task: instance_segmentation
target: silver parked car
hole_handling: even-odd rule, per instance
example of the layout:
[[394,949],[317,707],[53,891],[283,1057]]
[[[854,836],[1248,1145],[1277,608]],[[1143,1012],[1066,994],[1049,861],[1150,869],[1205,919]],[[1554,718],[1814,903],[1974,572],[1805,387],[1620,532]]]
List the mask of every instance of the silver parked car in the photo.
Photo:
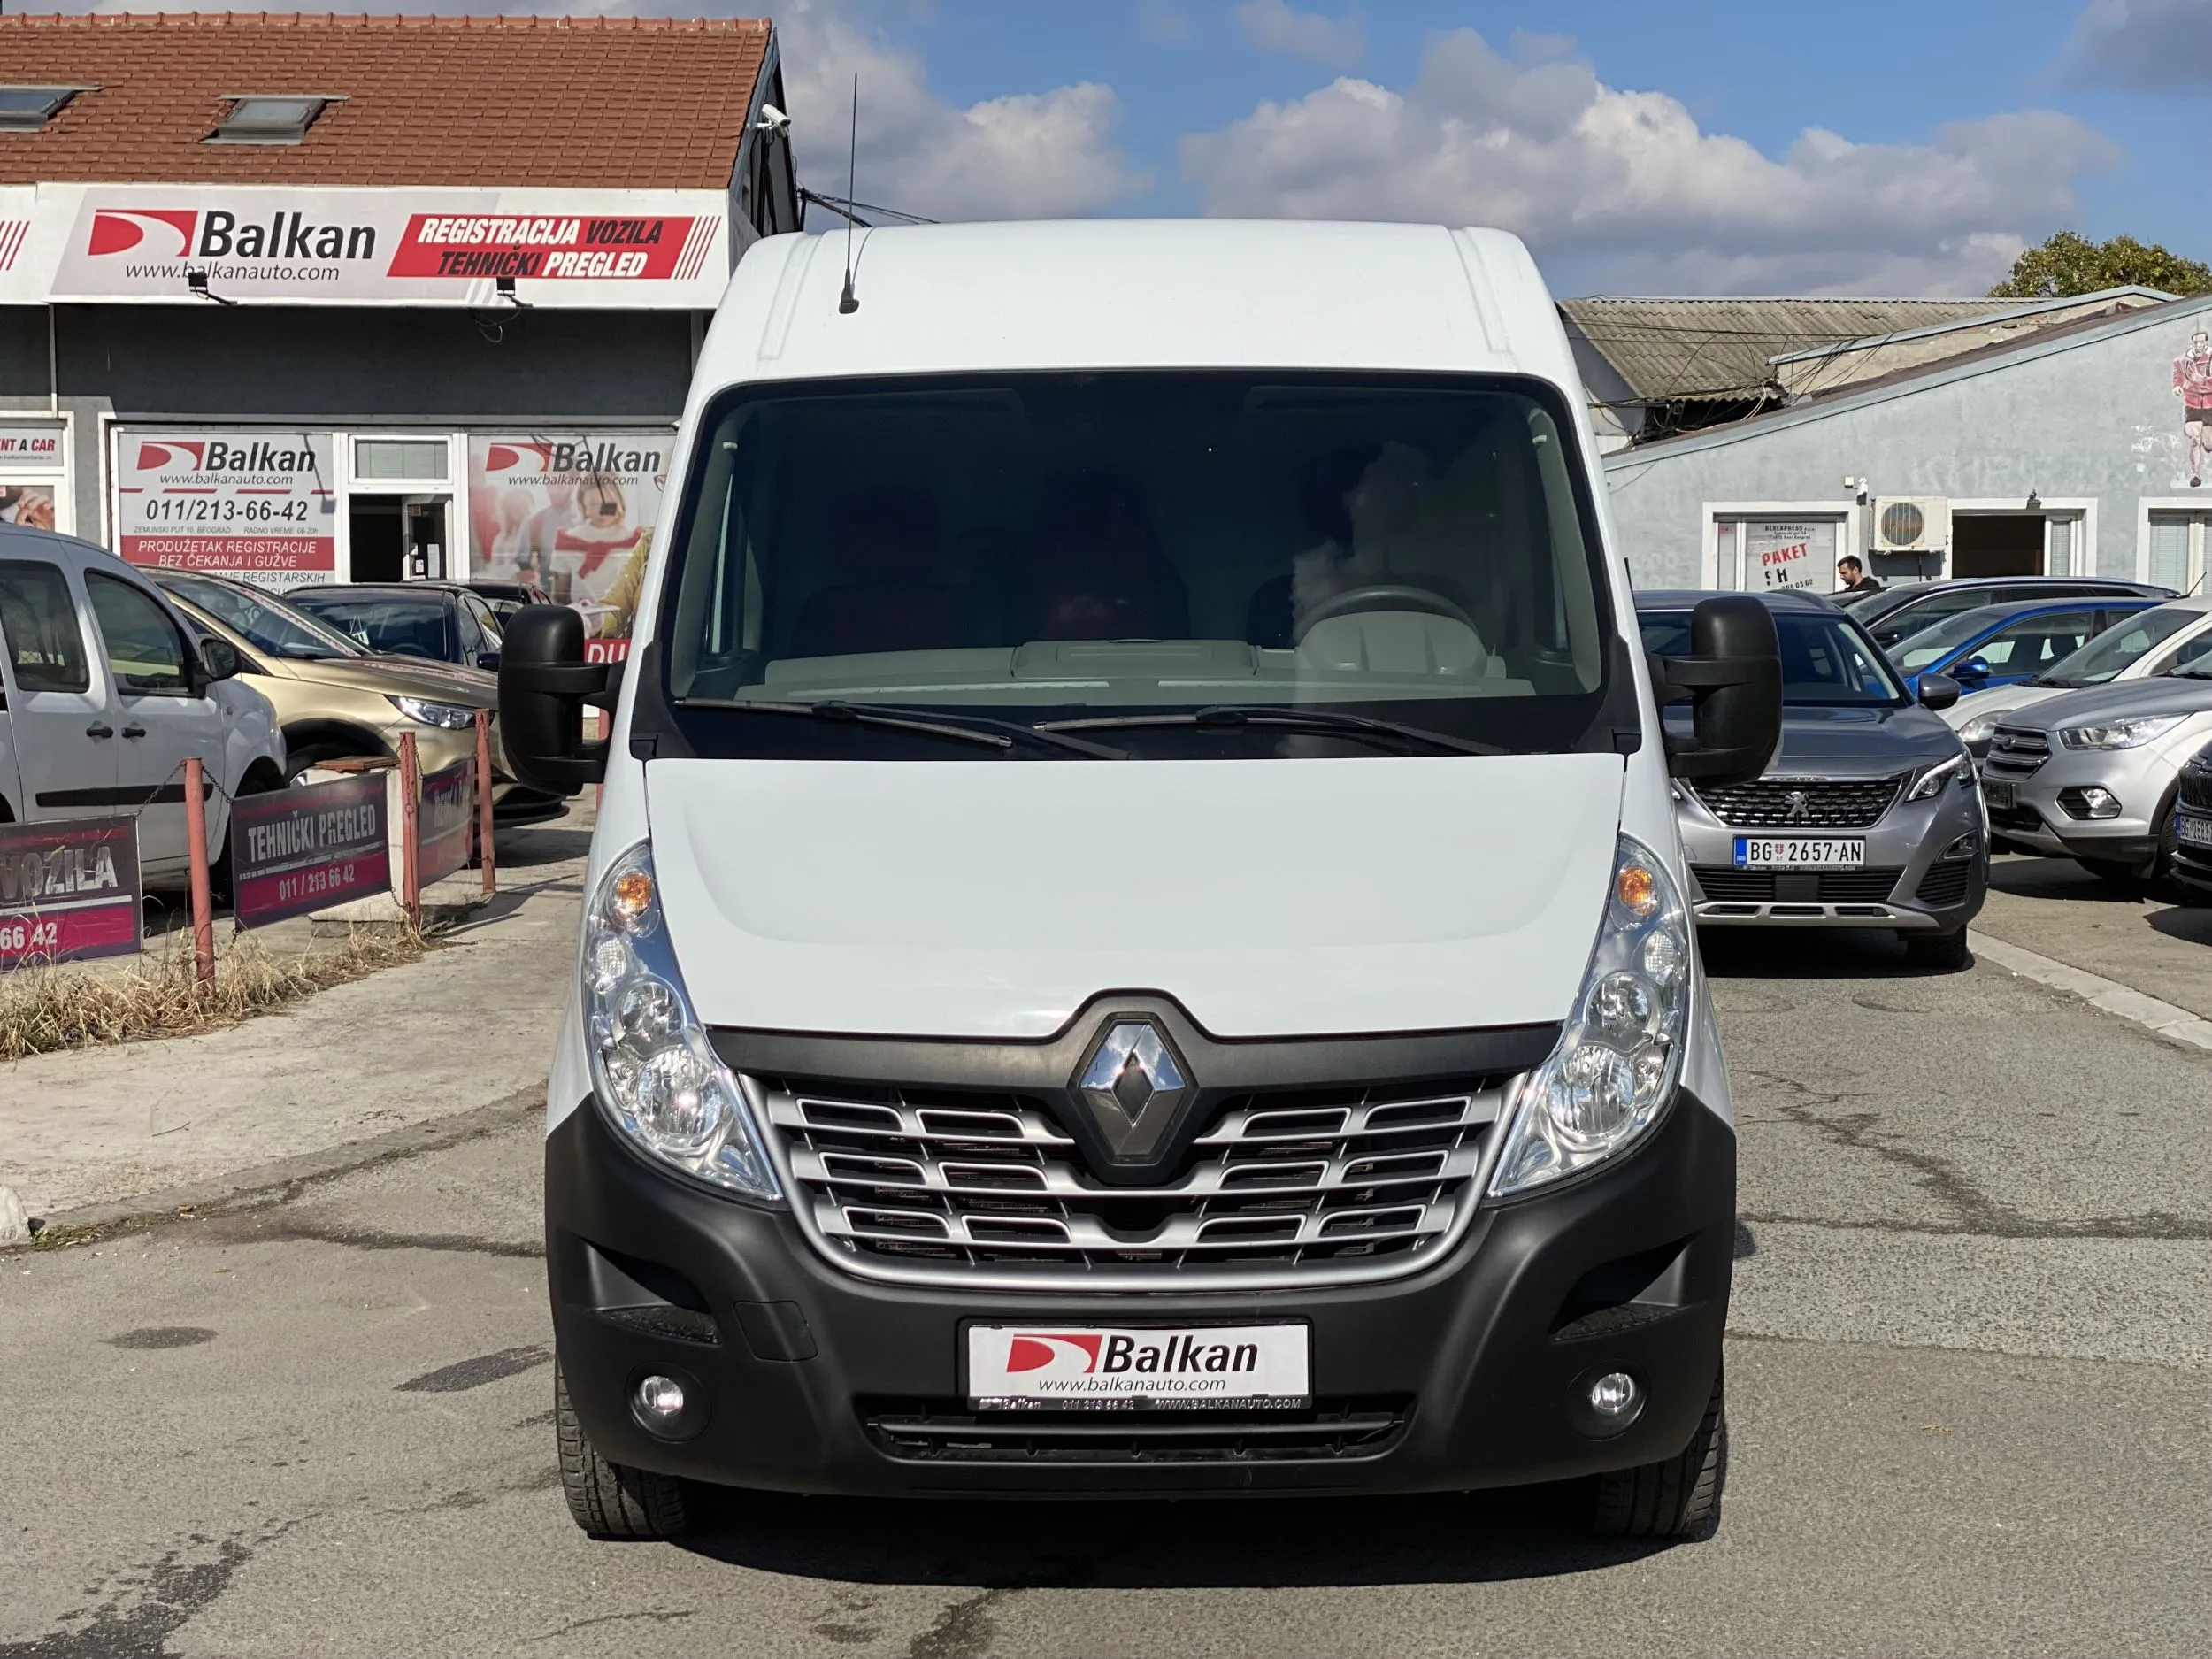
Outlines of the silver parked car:
[[[1957,699],[1957,685],[1940,676],[1925,676],[1916,701],[1860,625],[1819,597],[1786,591],[1762,595],[1774,616],[1783,666],[1785,713],[1782,749],[1765,777],[1728,788],[1678,785],[1678,818],[1701,924],[1868,926],[1898,931],[1915,960],[1932,966],[1964,967],[1968,959],[1965,929],[1985,897],[1989,841],[1970,756],[1936,711]],[[1647,651],[1678,655],[1686,650],[1691,613],[1703,592],[1655,592],[1638,595],[1639,622]]]
[[1980,772],[1992,828],[2008,841],[2047,854],[2073,857],[2093,873],[2112,879],[2158,879],[2170,873],[2176,841],[2175,806],[2182,766],[2212,737],[2212,658],[2200,658],[2162,675],[2067,693],[2012,713],[1994,726]]

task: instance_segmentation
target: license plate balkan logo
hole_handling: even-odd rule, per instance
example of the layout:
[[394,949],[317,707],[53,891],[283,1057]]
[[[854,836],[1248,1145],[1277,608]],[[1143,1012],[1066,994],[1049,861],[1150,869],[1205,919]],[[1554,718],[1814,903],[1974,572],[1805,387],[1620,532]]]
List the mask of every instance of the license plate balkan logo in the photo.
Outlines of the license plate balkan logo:
[[967,1394],[973,1406],[1064,1407],[1296,1407],[1310,1402],[1310,1332],[1304,1325],[1174,1327],[1020,1326],[975,1325],[966,1333]]

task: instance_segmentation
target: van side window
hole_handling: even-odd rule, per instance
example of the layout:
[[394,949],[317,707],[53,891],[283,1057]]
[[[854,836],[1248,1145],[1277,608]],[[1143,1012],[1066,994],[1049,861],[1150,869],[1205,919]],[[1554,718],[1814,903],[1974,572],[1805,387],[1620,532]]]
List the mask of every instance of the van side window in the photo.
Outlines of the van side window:
[[133,584],[94,572],[85,572],[88,595],[105,644],[108,662],[119,691],[124,695],[188,695],[191,689],[183,636],[159,603]]
[[0,635],[4,637],[17,685],[20,692],[84,692],[89,688],[88,667],[80,621],[63,572],[58,567],[43,562],[0,560]]

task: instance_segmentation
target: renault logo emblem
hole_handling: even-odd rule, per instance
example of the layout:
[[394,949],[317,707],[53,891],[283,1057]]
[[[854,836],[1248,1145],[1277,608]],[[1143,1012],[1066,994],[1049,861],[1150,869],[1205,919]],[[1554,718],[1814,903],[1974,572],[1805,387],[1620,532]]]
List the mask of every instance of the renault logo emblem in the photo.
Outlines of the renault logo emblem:
[[1158,1145],[1191,1092],[1187,1072],[1164,1034],[1149,1019],[1122,1018],[1112,1021],[1090,1053],[1078,1078],[1078,1090],[1093,1121],[1116,1157],[1143,1157]]

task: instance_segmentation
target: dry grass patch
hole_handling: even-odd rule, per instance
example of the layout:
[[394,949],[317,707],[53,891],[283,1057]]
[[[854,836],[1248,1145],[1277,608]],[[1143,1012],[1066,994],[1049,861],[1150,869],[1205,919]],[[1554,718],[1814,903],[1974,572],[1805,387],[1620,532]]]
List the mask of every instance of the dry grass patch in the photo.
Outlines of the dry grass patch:
[[0,976],[0,1060],[140,1039],[187,1035],[231,1025],[250,1016],[388,967],[419,960],[426,949],[422,937],[399,930],[356,928],[331,949],[299,956],[277,957],[250,937],[235,942],[219,958],[215,987],[204,991],[196,982],[188,933],[173,936],[171,948],[119,973],[62,966],[34,967]]

